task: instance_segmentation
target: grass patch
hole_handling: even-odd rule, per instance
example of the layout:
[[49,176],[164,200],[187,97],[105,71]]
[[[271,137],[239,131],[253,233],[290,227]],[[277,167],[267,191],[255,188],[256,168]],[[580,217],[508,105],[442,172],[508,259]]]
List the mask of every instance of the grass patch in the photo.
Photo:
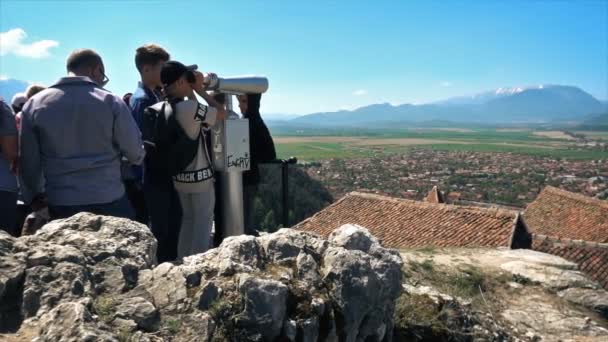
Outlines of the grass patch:
[[133,332],[125,328],[124,328],[120,330],[117,335],[117,338],[119,342],[131,342],[131,341],[133,337]]
[[530,285],[537,285],[541,284],[539,282],[535,282],[533,281],[529,278],[519,274],[513,274],[509,281],[513,281],[514,282],[525,286]]
[[224,299],[220,298],[211,303],[208,310],[211,315],[215,319],[227,318],[234,314],[233,310],[233,305],[228,301]]
[[116,300],[109,296],[100,296],[95,299],[92,306],[92,310],[99,318],[102,321],[109,324],[113,320],[115,309],[118,304]]
[[414,251],[426,254],[434,254],[438,251],[437,250],[435,247],[429,246],[427,247],[425,247],[417,249]]
[[429,297],[424,295],[410,294],[403,294],[397,299],[394,313],[395,327],[394,335],[397,341],[467,341],[471,340],[471,334],[464,331],[463,326],[466,324],[462,318],[464,313],[457,308],[451,307],[449,303],[437,303]]
[[425,272],[433,272],[434,268],[434,263],[432,259],[426,259],[417,266],[417,267]]
[[415,286],[423,285],[432,287],[439,292],[455,298],[460,298],[471,303],[471,307],[462,306],[451,300],[435,299],[424,294],[404,293],[397,299],[395,311],[395,335],[397,340],[410,341],[470,341],[478,332],[472,330],[473,324],[467,317],[474,312],[483,312],[495,317],[500,309],[498,299],[504,295],[503,290],[508,288],[507,283],[512,280],[511,274],[501,273],[486,273],[480,268],[473,265],[462,265],[456,268],[436,263],[430,257],[422,260],[408,260],[404,266],[404,273],[408,273],[406,281]]
[[461,272],[448,273],[445,279],[444,288],[452,295],[464,298],[476,298],[480,293],[480,289],[483,290],[486,286],[486,277],[478,267],[470,266],[460,271]]
[[556,158],[574,160],[589,160],[608,159],[608,151],[574,148],[569,148],[567,144],[556,146],[544,144],[545,140],[538,141],[489,139],[480,138],[476,139],[453,139],[442,137],[441,140],[453,140],[455,144],[445,143],[439,143],[404,145],[393,144],[389,145],[357,145],[351,142],[338,143],[320,142],[300,142],[280,143],[276,144],[278,158],[286,158],[294,156],[303,161],[316,161],[332,159],[349,159],[408,153],[413,150],[432,150],[458,152],[512,153],[540,157]]
[[[315,161],[334,158],[345,159],[373,156],[380,154],[403,153],[415,148],[451,151],[478,152],[513,153],[543,157],[560,158],[578,160],[608,159],[608,151],[577,148],[575,141],[560,139],[536,134],[547,130],[530,128],[518,130],[502,130],[495,128],[468,127],[464,126],[459,129],[453,128],[420,128],[374,129],[350,128],[320,128],[298,129],[279,128],[273,129],[273,136],[296,138],[335,137],[335,141],[296,141],[276,144],[277,153],[280,158],[294,156],[306,161]],[[364,143],[368,138],[378,142],[378,139],[417,139],[428,140],[429,144],[393,145],[378,145],[374,146],[372,142]],[[608,132],[595,132],[575,131],[579,133],[597,139],[608,139]]]
[[244,306],[243,299],[234,293],[231,297],[221,297],[213,302],[210,306],[208,311],[216,323],[216,329],[211,342],[230,341],[244,341],[248,339],[246,332],[237,326],[240,318],[240,313],[243,312]]
[[473,265],[463,265],[455,269],[444,267],[437,264],[432,259],[428,258],[421,261],[415,260],[408,261],[404,267],[403,271],[408,282],[415,284],[429,285],[436,289],[440,292],[452,296],[469,300],[475,305],[484,305],[482,295],[491,297],[497,288],[505,287],[508,282],[513,281],[513,277],[504,273],[486,273],[481,269]]
[[169,334],[174,335],[178,334],[181,328],[181,320],[180,320],[176,318],[169,318],[165,320],[164,319],[163,326],[164,330],[166,330]]
[[430,335],[436,337],[446,330],[445,324],[438,318],[440,317],[438,305],[430,298],[422,295],[408,294],[404,294],[397,299],[394,313],[396,332],[402,340],[411,340],[411,338],[421,339]]
[[313,142],[299,142],[297,143],[286,143],[276,144],[277,157],[285,159],[294,156],[303,161],[315,161],[335,158],[342,159],[348,159],[372,156],[372,152],[365,148],[356,147],[341,143]]

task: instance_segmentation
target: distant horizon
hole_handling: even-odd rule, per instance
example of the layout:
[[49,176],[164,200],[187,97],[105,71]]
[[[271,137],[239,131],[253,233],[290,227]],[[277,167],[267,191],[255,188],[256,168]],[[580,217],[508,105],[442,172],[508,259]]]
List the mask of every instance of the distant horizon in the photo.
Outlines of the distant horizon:
[[[472,94],[455,95],[447,98],[432,100],[430,102],[418,103],[407,102],[401,103],[381,102],[365,104],[351,109],[338,109],[326,111],[324,112],[337,112],[345,110],[346,111],[352,111],[369,106],[376,105],[388,104],[394,107],[405,105],[412,105],[416,106],[421,105],[425,105],[438,103],[452,99],[457,98],[472,97],[501,89],[509,89],[522,88],[523,90],[534,89],[538,89],[542,86],[565,86],[578,88],[588,93],[597,100],[603,103],[608,103],[608,96],[604,99],[598,98],[581,87],[575,85],[561,84],[541,84],[537,85],[504,87],[500,87],[495,89],[490,89]],[[320,113],[319,112],[299,114],[293,113],[276,113],[268,112],[267,115],[301,116],[306,115]]]
[[[524,90],[533,89],[540,89],[545,86],[565,86],[578,88],[588,93],[585,89],[575,85],[557,84],[540,84],[538,85],[516,86],[501,87],[494,89],[490,89],[472,94],[457,95],[446,98],[438,99],[423,103],[415,103],[407,102],[401,103],[381,102],[365,104],[354,108],[346,109],[339,109],[323,111],[329,113],[343,111],[354,111],[358,109],[374,105],[380,105],[387,104],[395,107],[403,105],[412,105],[416,106],[421,105],[425,105],[438,103],[456,98],[460,98],[473,97],[477,95],[485,94],[493,91],[495,92],[501,89],[510,90],[520,88]],[[287,118],[292,117],[305,116],[305,115],[321,113],[322,112],[298,113],[276,112],[264,112],[264,116],[270,116],[278,118],[282,116]],[[32,82],[29,82],[12,78],[0,77],[0,81],[11,80],[33,84]],[[608,98],[604,99],[598,98],[589,93],[589,94],[602,103],[608,103]]]
[[2,0],[0,4],[0,76],[49,85],[65,74],[65,58],[76,48],[93,48],[102,56],[110,82],[107,88],[120,95],[135,90],[139,77],[134,65],[134,49],[146,43],[156,43],[167,49],[173,59],[196,64],[205,72],[213,71],[222,76],[253,74],[268,76],[270,86],[262,101],[261,112],[303,114],[353,109],[376,103],[423,104],[504,87],[545,84],[576,85],[602,101],[608,100],[608,1],[514,1],[500,0],[483,2],[470,0],[440,2],[434,1],[327,2],[314,0],[304,3],[269,0],[262,3],[238,0],[229,3],[156,0],[143,7],[139,1],[60,1]]

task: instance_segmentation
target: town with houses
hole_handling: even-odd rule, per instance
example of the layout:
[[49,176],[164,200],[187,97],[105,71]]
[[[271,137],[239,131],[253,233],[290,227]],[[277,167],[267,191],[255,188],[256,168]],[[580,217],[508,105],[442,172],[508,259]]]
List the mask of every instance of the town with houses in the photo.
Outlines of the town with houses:
[[559,256],[577,264],[580,270],[608,290],[608,187],[608,160],[571,160],[507,153],[460,152],[413,150],[407,154],[373,158],[330,160],[306,165],[308,175],[324,183],[337,201],[294,227],[324,235],[345,224],[358,224],[366,227],[387,246],[400,249],[421,248],[465,248],[474,247],[520,249],[529,249]]
[[410,199],[422,199],[433,185],[440,187],[451,201],[458,200],[497,203],[521,208],[533,201],[543,188],[548,185],[600,199],[608,199],[608,160],[572,160],[511,153],[465,152],[438,151],[426,149],[415,149],[405,154],[384,155],[380,158],[334,159],[308,164],[305,169],[310,176],[321,181],[336,199],[351,191],[359,191]]

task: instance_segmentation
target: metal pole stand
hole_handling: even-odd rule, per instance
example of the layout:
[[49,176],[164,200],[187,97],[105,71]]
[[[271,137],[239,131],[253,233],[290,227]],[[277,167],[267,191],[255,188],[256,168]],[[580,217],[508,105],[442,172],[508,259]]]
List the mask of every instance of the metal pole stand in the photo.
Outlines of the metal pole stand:
[[[215,168],[220,174],[218,185],[221,191],[220,201],[222,217],[219,224],[216,228],[216,233],[224,237],[240,235],[245,234],[244,224],[243,186],[242,179],[243,171],[249,170],[250,164],[249,139],[249,131],[248,120],[244,119],[227,117],[224,121],[218,123],[212,130],[212,142]],[[232,111],[232,94],[225,94],[226,106],[227,111]]]

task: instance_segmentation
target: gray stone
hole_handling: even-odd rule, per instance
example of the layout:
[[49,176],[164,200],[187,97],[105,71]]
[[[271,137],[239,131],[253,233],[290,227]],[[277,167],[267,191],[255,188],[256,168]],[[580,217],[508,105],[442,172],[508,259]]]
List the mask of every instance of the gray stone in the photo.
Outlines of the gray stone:
[[603,318],[608,319],[608,292],[604,290],[598,290],[579,288],[569,288],[558,293],[559,296],[569,301],[586,307],[599,313]]
[[283,335],[287,340],[291,342],[295,342],[296,341],[297,333],[297,325],[295,320],[288,319],[284,321],[283,330]]
[[260,269],[263,263],[263,255],[261,249],[258,244],[255,237],[246,235],[227,237],[218,248],[216,256],[216,259],[219,264],[219,273],[225,275],[231,275],[235,273],[246,272],[252,272]]
[[183,338],[176,338],[176,340],[198,341],[203,342],[208,342],[212,340],[216,327],[216,325],[213,319],[209,313],[201,312],[194,315],[184,317],[181,325],[183,330]]
[[21,304],[19,300],[23,285],[25,274],[26,264],[24,258],[14,254],[13,247],[16,239],[0,229],[0,331],[8,331],[13,330],[20,324],[21,318],[20,308]]
[[113,256],[111,256],[97,263],[92,269],[92,278],[97,292],[101,292],[120,293],[132,288],[136,285],[138,281],[139,269],[135,266],[131,264],[125,264],[125,262]]
[[[325,252],[323,265],[321,272],[325,286],[329,289],[329,295],[332,300],[336,315],[340,316],[336,326],[338,336],[342,336],[346,342],[355,342],[358,338],[365,339],[380,340],[379,327],[367,326],[365,331],[361,332],[360,329],[366,317],[373,313],[381,315],[381,320],[388,320],[392,322],[391,316],[394,309],[394,303],[401,291],[400,278],[400,273],[394,274],[389,277],[385,277],[385,281],[380,280],[381,276],[375,272],[372,265],[378,262],[375,258],[360,250],[348,250],[341,247],[329,247]],[[391,265],[391,257],[382,262],[387,263],[386,268],[393,269],[399,268],[401,264]]]
[[[351,336],[370,341],[388,336],[392,331],[393,296],[402,289],[394,284],[395,279],[400,280],[400,258],[391,251],[383,248],[363,228],[343,229],[335,235],[337,245],[310,233],[287,229],[259,237],[241,236],[227,238],[221,246],[205,253],[184,258],[181,264],[163,263],[154,267],[156,242],[147,227],[127,220],[82,213],[70,218],[51,222],[32,235],[16,239],[0,233],[0,318],[17,317],[10,329],[40,329],[40,340],[57,341],[113,341],[129,335],[132,341],[156,341],[172,333],[174,340],[210,341],[217,329],[237,340],[272,341],[285,339],[295,341],[339,341],[338,336]],[[179,330],[160,329],[160,318],[179,320]],[[221,315],[209,309],[216,300],[223,300]],[[3,306],[9,297],[13,299],[13,315]],[[96,297],[94,311],[91,302]]]
[[312,254],[316,259],[320,257],[328,245],[327,241],[318,238],[310,233],[283,228],[272,234],[267,234],[258,238],[259,243],[262,247],[269,261],[275,263],[294,263],[300,253]]
[[115,317],[121,319],[126,319],[134,321],[136,323],[137,327],[149,332],[157,330],[160,320],[160,316],[158,311],[154,306],[154,305],[143,298],[139,297],[134,297],[132,298],[127,298],[117,305],[115,309]]
[[36,266],[27,270],[25,279],[24,288],[22,313],[24,317],[32,317],[45,312],[53,308],[62,301],[73,301],[77,300],[83,296],[85,290],[84,286],[89,283],[88,273],[86,267],[71,263],[61,262],[54,267],[42,266]]
[[96,263],[111,256],[130,261],[129,263],[141,268],[147,268],[155,264],[156,241],[150,230],[146,226],[130,220],[108,216],[99,216],[88,213],[81,213],[66,219],[51,221],[33,235],[19,239],[19,247],[31,250],[32,243],[41,246],[52,244],[73,247],[90,259],[89,263]]
[[200,274],[201,279],[204,276],[215,276],[218,272],[218,259],[217,257],[219,249],[215,248],[207,251],[207,252],[190,256],[183,258],[183,263],[181,268],[184,273],[184,276],[187,280],[189,284],[192,283],[192,278],[196,279]]
[[534,282],[540,283],[544,287],[554,290],[560,290],[573,287],[592,288],[598,288],[600,284],[589,279],[583,273],[568,268],[554,267],[547,267],[542,264],[537,264],[529,261],[525,261],[515,260],[517,261],[506,262],[500,266],[502,269],[527,278]]
[[94,320],[86,304],[79,302],[66,302],[58,305],[50,311],[42,315],[38,323],[40,330],[40,338],[44,341],[57,341],[78,342],[85,341],[89,342],[98,341],[118,342],[118,340],[109,328],[100,322]]
[[[62,262],[66,262],[83,265],[86,264],[86,259],[83,253],[75,247],[71,246],[65,246],[53,243],[51,244],[46,244],[35,249],[30,249],[27,258],[27,262],[28,268],[39,266],[52,266]],[[37,242],[36,238],[29,238],[30,242]],[[22,248],[22,242],[20,241],[17,247]]]
[[138,271],[154,264],[156,241],[147,227],[129,220],[112,217],[97,216],[89,213],[81,213],[67,219],[52,221],[34,234],[15,239],[0,233],[0,293],[0,306],[2,306],[2,294],[9,283],[15,289],[14,280],[19,279],[18,287],[22,288],[23,295],[15,294],[11,298],[22,298],[18,304],[19,310],[24,318],[40,316],[61,303],[75,301],[81,298],[101,292],[113,292],[131,289],[136,284]]
[[354,224],[345,224],[332,232],[328,237],[328,241],[349,250],[359,250],[363,252],[368,252],[373,245],[379,245],[378,240],[364,227]]
[[[186,280],[186,286],[189,288],[197,287],[201,284],[202,275],[200,271],[194,271],[190,272],[186,271],[183,273]],[[185,268],[187,267],[182,267],[182,272]]]
[[318,340],[319,330],[319,321],[317,316],[312,318],[304,319],[297,321],[297,340],[303,342],[315,342]]
[[187,296],[186,280],[179,268],[170,263],[163,263],[152,270],[148,272],[141,272],[139,285],[132,291],[145,298],[151,300],[156,308],[174,311],[181,309],[185,303]]
[[216,286],[213,281],[208,282],[201,288],[199,296],[198,307],[199,309],[204,311],[209,310],[210,306],[220,297],[221,293],[221,289]]
[[135,331],[131,337],[129,342],[150,342],[157,341],[157,339],[155,337],[154,340],[150,339],[150,337],[141,331]]
[[128,319],[119,318],[115,318],[112,322],[113,327],[117,328],[120,331],[134,332],[138,327],[137,323],[135,321]]
[[323,299],[319,298],[313,298],[311,302],[311,308],[316,315],[318,316],[322,316],[325,312],[325,302]]
[[288,290],[287,286],[277,281],[260,279],[245,274],[240,276],[239,281],[239,290],[245,303],[245,306],[243,314],[245,318],[241,324],[245,327],[257,327],[262,335],[265,341],[272,341],[280,335],[286,312],[286,306]]
[[319,268],[317,263],[311,255],[301,251],[296,260],[296,266],[298,274],[298,278],[307,282],[317,287],[321,281],[321,277],[319,273]]
[[554,339],[558,337],[563,340],[573,340],[577,337],[587,336],[590,337],[608,337],[608,330],[564,305],[559,306],[555,306],[551,303],[540,301],[535,301],[531,298],[527,298],[521,303],[510,303],[513,305],[501,312],[502,318],[522,331],[529,331],[536,335],[540,335],[551,334]]

